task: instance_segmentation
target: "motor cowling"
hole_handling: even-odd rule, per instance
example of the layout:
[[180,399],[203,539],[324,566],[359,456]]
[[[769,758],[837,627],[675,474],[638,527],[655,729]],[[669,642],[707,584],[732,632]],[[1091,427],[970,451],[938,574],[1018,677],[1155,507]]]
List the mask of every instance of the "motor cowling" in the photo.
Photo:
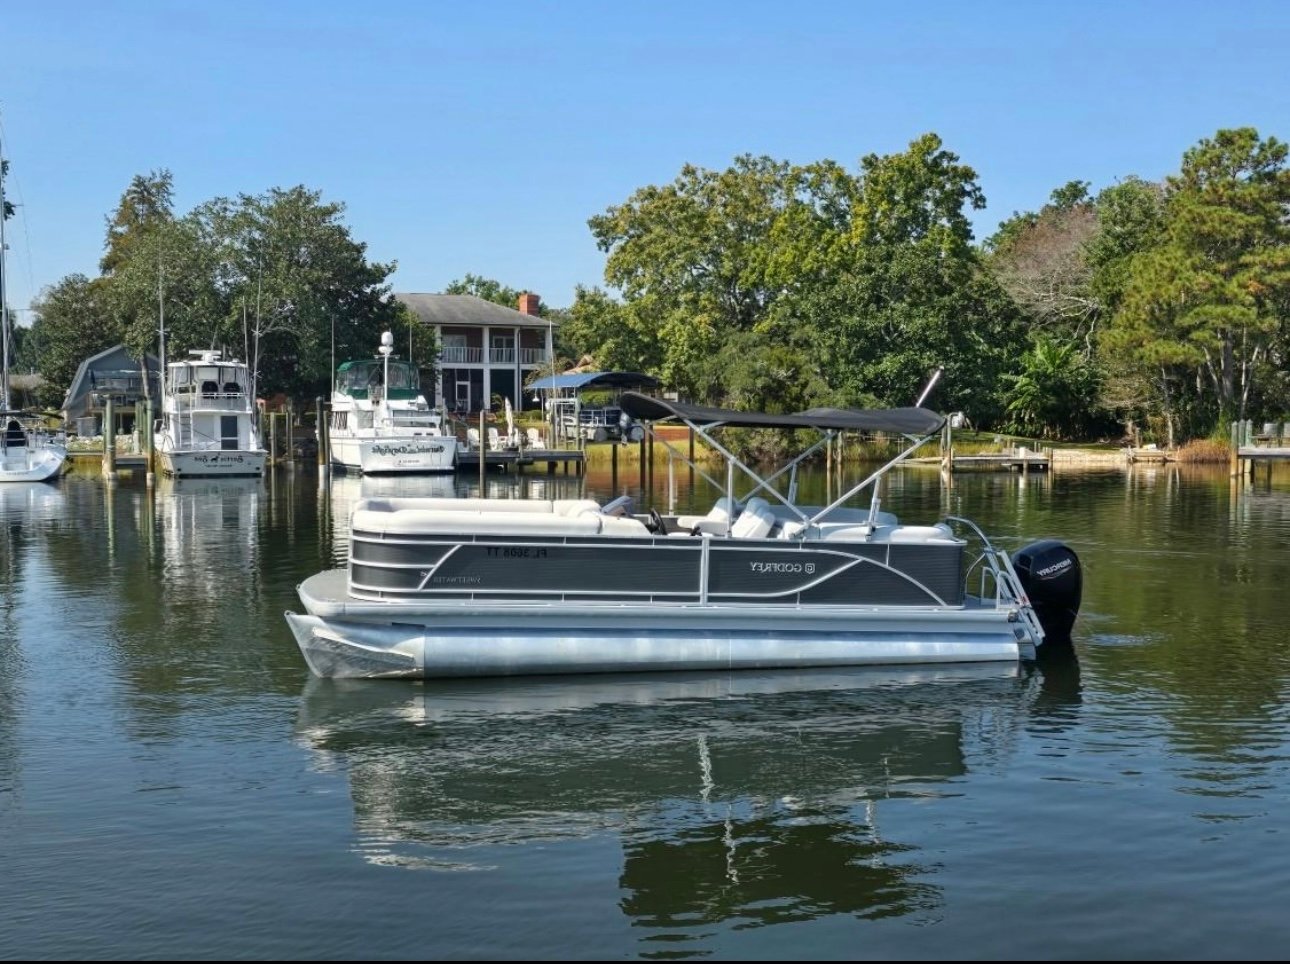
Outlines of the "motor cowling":
[[1069,644],[1073,626],[1082,599],[1082,568],[1077,554],[1067,545],[1057,540],[1043,540],[1027,546],[1012,555],[1012,561],[1022,586],[1045,632],[1045,643]]

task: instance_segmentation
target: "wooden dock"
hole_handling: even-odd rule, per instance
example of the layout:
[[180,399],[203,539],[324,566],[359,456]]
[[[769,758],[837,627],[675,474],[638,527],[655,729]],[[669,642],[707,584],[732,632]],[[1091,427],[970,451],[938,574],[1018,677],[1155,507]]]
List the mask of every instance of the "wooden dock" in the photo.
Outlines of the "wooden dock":
[[988,453],[969,455],[951,454],[948,458],[951,470],[962,468],[991,468],[1024,471],[1047,471],[1051,465],[1051,458],[1047,453],[1022,452]]
[[1272,423],[1264,427],[1264,432],[1256,433],[1253,421],[1247,420],[1231,423],[1230,431],[1231,447],[1231,475],[1238,476],[1247,472],[1252,480],[1258,466],[1263,465],[1270,479],[1274,463],[1290,461],[1290,423],[1283,426]]
[[566,474],[571,470],[576,474],[581,474],[585,461],[585,454],[579,449],[507,449],[485,450],[474,449],[467,451],[457,451],[457,471],[462,472],[476,472],[480,470],[482,458],[484,469],[497,469],[503,471],[518,471],[529,466],[544,464],[548,474],[555,474],[557,466],[562,466]]
[[1164,463],[1176,460],[1173,453],[1163,449],[1130,448],[1125,449],[1125,457],[1129,463]]

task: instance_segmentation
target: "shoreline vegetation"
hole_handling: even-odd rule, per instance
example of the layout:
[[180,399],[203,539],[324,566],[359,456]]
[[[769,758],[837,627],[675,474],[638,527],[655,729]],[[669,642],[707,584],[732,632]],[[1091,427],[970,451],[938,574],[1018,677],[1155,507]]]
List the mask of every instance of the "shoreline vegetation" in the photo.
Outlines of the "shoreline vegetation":
[[[1101,439],[1176,452],[1181,461],[1219,460],[1210,440],[1236,420],[1290,422],[1290,220],[1290,150],[1279,140],[1244,127],[1220,130],[1183,151],[1177,171],[1156,182],[1129,175],[1099,189],[1080,179],[1059,186],[1037,210],[1015,213],[984,239],[975,236],[970,214],[987,203],[977,173],[932,132],[914,138],[903,152],[863,155],[852,168],[828,159],[802,163],[744,154],[721,171],[685,164],[672,181],[642,187],[585,222],[605,258],[602,285],[578,286],[568,307],[541,307],[556,332],[555,357],[541,376],[589,359],[599,369],[647,372],[688,400],[744,410],[791,412],[819,406],[886,407],[909,405],[939,366],[945,371],[927,405],[961,415],[985,433],[1032,438],[1048,448],[1062,440]],[[394,298],[390,281],[396,264],[372,262],[343,219],[346,206],[302,185],[209,200],[184,213],[175,210],[173,176],[165,169],[134,177],[109,217],[98,275],[71,274],[42,291],[31,326],[16,332],[14,371],[40,374],[41,384],[23,389],[25,404],[52,409],[60,404],[81,360],[120,342],[138,359],[155,350],[162,305],[171,354],[210,344],[249,360],[258,395],[310,400],[328,392],[332,359],[363,355],[385,329],[427,374],[440,356],[434,333]],[[470,273],[445,289],[511,305],[522,290]],[[762,435],[741,444],[740,456],[776,456],[784,443]]]

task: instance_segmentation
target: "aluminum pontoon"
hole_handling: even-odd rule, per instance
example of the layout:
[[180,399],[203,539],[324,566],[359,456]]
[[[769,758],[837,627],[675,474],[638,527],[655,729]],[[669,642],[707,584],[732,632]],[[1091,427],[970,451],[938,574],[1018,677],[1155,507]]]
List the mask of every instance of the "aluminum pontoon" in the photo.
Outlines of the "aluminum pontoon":
[[[1077,556],[1060,542],[1037,543],[1011,558],[968,520],[949,518],[931,525],[905,525],[880,507],[879,485],[884,474],[940,431],[944,417],[922,408],[864,411],[817,409],[793,415],[750,413],[676,403],[628,392],[620,400],[625,414],[652,433],[655,422],[680,421],[726,459],[725,484],[694,467],[725,494],[701,517],[634,514],[626,497],[603,505],[591,500],[361,498],[351,511],[349,567],[316,574],[298,587],[305,613],[286,616],[312,672],[325,677],[381,676],[432,677],[897,664],[1013,660],[1028,657],[1050,636],[1067,635],[1079,603],[1080,573]],[[797,466],[842,432],[886,432],[906,439],[901,453],[825,507],[801,507],[793,501]],[[780,470],[763,478],[725,446],[713,430],[738,427],[816,430],[821,439]],[[874,488],[868,509],[845,504],[868,485]],[[753,481],[752,489],[735,499],[736,473]],[[787,474],[787,494],[775,486]],[[980,548],[970,559],[969,540]]]

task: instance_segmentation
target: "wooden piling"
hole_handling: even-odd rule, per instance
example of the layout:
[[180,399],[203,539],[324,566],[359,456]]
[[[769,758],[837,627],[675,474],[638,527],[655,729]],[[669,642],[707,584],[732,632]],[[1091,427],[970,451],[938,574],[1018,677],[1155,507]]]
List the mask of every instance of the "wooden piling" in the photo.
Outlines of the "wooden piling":
[[103,421],[103,439],[102,473],[106,478],[115,479],[116,462],[115,457],[115,408],[114,399],[109,395],[106,400]]
[[316,432],[316,459],[320,472],[325,471],[328,464],[327,460],[326,445],[327,427],[322,396],[317,396],[315,402]]

